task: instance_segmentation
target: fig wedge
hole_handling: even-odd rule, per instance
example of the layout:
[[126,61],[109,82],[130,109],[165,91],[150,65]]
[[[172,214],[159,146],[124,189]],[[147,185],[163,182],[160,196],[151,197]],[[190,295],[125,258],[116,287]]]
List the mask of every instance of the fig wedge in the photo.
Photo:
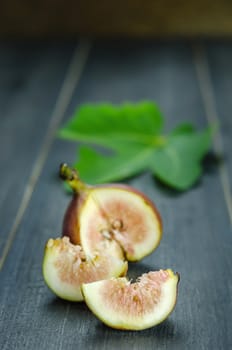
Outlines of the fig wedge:
[[82,245],[83,249],[87,255],[91,255],[96,251],[108,251],[109,254],[122,258],[124,255],[128,261],[137,261],[149,254],[158,246],[162,236],[162,223],[160,215],[154,203],[144,194],[131,186],[120,184],[108,184],[93,186],[85,184],[80,180],[76,171],[68,167],[67,164],[62,164],[60,168],[60,176],[67,181],[73,190],[73,198],[68,207],[63,220],[63,235],[69,236],[72,243]]
[[67,236],[62,238],[54,239],[49,239],[46,245],[45,250],[43,264],[43,275],[46,283],[51,290],[58,296],[63,299],[73,301],[82,301],[83,297],[81,291],[81,284],[118,276],[124,276],[127,271],[128,263],[115,257],[110,256],[106,254],[96,254],[90,258],[88,258],[79,245],[73,245]]
[[155,271],[144,274],[134,283],[129,282],[127,278],[124,277],[90,283],[82,285],[82,292],[86,303],[92,312],[105,324],[113,328],[128,330],[141,330],[155,326],[165,320],[173,310],[176,304],[179,275],[174,273],[170,269],[166,270]]

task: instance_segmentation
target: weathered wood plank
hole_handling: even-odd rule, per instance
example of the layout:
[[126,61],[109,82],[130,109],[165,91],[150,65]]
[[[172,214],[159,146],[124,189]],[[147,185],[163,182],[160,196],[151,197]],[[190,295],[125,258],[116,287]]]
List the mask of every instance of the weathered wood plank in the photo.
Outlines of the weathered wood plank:
[[[147,193],[156,203],[161,212],[164,223],[164,236],[157,251],[139,263],[129,265],[129,274],[135,276],[152,269],[170,267],[180,272],[181,277],[178,302],[174,313],[161,325],[142,332],[125,332],[112,330],[102,325],[87,309],[84,304],[71,304],[56,299],[44,284],[41,271],[44,244],[48,238],[59,236],[63,212],[69,199],[64,193],[61,185],[54,176],[61,161],[71,161],[74,156],[74,145],[57,139],[53,146],[30,203],[2,271],[0,295],[1,300],[0,309],[0,341],[3,349],[23,348],[28,349],[72,349],[76,348],[99,349],[151,349],[155,348],[162,349],[229,349],[232,344],[232,336],[230,331],[231,317],[231,248],[232,241],[231,228],[218,171],[207,172],[198,185],[186,193],[179,195],[157,185],[148,173],[128,181],[133,185]],[[185,120],[193,121],[199,128],[207,124],[193,59],[191,46],[185,43],[147,44],[123,44],[119,42],[97,44],[91,55],[87,68],[65,117],[70,115],[76,105],[83,102],[109,100],[117,103],[126,100],[155,99],[166,114],[168,129]]]
[[200,46],[195,46],[195,60],[199,79],[199,83],[202,94],[202,98],[205,106],[206,116],[210,124],[218,126],[214,138],[214,149],[220,160],[220,166],[219,168],[221,184],[226,203],[231,225],[232,225],[232,201],[231,178],[230,174],[232,169],[232,164],[231,153],[232,149],[231,142],[231,134],[232,126],[230,114],[231,106],[230,92],[231,86],[231,60],[232,56],[231,41],[229,45],[222,41],[220,42],[208,43],[207,49]]
[[38,44],[23,43],[19,43],[0,44],[0,111],[1,115],[0,122],[0,134],[1,150],[0,154],[1,174],[0,205],[0,219],[1,223],[0,242],[0,257],[2,256],[6,241],[12,226],[22,199],[29,176],[40,148],[44,140],[45,135],[59,90],[63,81],[73,50],[73,45]]
[[207,45],[206,56],[208,60],[210,76],[211,76],[212,90],[213,96],[215,99],[215,113],[217,114],[220,121],[220,127],[222,134],[222,139],[224,151],[224,157],[230,175],[232,171],[232,144],[231,140],[232,120],[231,116],[232,106],[231,92],[232,90],[232,46],[231,41],[228,42],[220,42],[209,44]]

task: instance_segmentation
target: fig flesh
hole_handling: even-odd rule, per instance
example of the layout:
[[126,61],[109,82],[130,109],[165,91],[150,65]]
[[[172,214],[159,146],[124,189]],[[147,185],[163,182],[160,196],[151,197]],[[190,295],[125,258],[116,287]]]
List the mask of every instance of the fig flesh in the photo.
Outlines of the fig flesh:
[[170,269],[166,270],[154,271],[142,275],[136,283],[130,283],[126,277],[117,278],[84,284],[82,286],[82,292],[86,303],[92,312],[104,323],[112,328],[130,330],[141,330],[152,327],[160,323],[167,318],[174,308],[176,303],[179,275],[174,273]]
[[67,236],[62,238],[54,239],[49,239],[46,245],[43,263],[43,273],[45,281],[49,288],[58,296],[63,299],[73,301],[82,301],[83,297],[81,291],[81,284],[118,276],[124,276],[127,271],[127,262],[121,260],[115,257],[110,256],[106,254],[96,254],[88,259],[81,246],[72,244]]
[[128,261],[137,261],[149,254],[157,247],[161,239],[162,233],[162,224],[160,214],[152,201],[140,191],[127,185],[119,184],[108,184],[92,186],[84,184],[79,178],[76,172],[68,167],[66,164],[62,164],[60,170],[60,176],[69,183],[74,192],[73,198],[65,214],[63,222],[63,235],[69,236],[72,243],[82,245],[84,251],[89,255],[96,251],[107,251],[112,255],[121,258],[125,256]]

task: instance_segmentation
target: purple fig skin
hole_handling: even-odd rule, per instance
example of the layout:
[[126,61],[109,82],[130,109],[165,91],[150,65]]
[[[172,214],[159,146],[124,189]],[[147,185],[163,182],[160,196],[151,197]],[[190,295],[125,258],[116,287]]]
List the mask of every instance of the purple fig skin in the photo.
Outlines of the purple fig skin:
[[74,194],[73,197],[68,206],[64,216],[62,228],[62,236],[68,236],[70,239],[71,243],[76,244],[81,244],[80,239],[80,230],[78,217],[79,217],[84,200],[81,195],[77,194]]
[[[63,221],[62,230],[62,235],[70,238],[71,243],[82,245],[83,233],[80,233],[81,231],[80,223],[83,209],[90,198],[94,198],[94,192],[99,194],[101,190],[112,189],[112,204],[114,201],[114,195],[115,191],[119,190],[137,195],[144,203],[144,215],[146,219],[146,207],[154,214],[148,214],[153,216],[156,222],[156,226],[159,233],[159,238],[154,248],[148,246],[147,253],[143,256],[150,254],[159,244],[162,234],[162,219],[154,203],[142,192],[128,185],[115,183],[91,186],[91,185],[83,184],[79,179],[77,174],[72,171],[71,176],[67,178],[70,184],[70,182],[74,191],[73,197],[66,210]],[[133,241],[135,245],[135,241],[129,239],[129,244],[132,248],[132,252],[125,251],[120,254],[124,255],[125,254],[128,259],[132,261],[140,260],[133,256]],[[101,217],[105,218],[106,223],[109,222],[107,207],[103,208],[99,207]],[[133,211],[133,215],[135,215],[135,228],[138,215],[142,216],[140,211],[137,216],[135,211]],[[125,210],[128,208],[130,212],[130,202],[125,202]],[[132,231],[133,229],[133,216],[129,216],[130,224],[132,221]],[[121,246],[117,248],[123,251],[125,247]],[[113,208],[113,214],[110,210],[109,217],[111,214],[116,215]],[[139,235],[142,234],[140,230]],[[136,239],[137,235],[133,238]],[[67,169],[71,172],[71,169]],[[120,219],[120,217],[115,219]],[[96,227],[97,232],[99,232]]]

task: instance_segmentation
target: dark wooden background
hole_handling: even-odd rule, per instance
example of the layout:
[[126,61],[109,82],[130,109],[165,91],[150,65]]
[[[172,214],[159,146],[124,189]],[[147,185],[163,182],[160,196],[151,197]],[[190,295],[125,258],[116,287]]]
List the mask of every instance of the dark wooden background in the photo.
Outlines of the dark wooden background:
[[173,37],[178,36],[190,37],[207,36],[232,36],[232,2],[228,0],[124,0],[38,0],[1,0],[0,5],[0,37],[50,37],[64,37],[81,35],[100,36],[158,37],[169,36]]
[[[0,344],[1,350],[26,349],[30,350],[91,349],[129,349],[228,350],[232,348],[232,271],[232,203],[231,199],[232,147],[232,41],[224,41],[129,41],[113,40],[109,41],[47,42],[1,42],[0,47],[0,163],[1,170],[0,203]],[[69,200],[57,175],[59,165],[62,161],[73,162],[76,145],[56,138],[56,130],[72,113],[77,105],[86,102],[110,101],[116,103],[128,100],[137,102],[141,99],[151,99],[157,102],[166,116],[166,130],[169,130],[180,122],[188,120],[199,128],[218,122],[218,131],[214,140],[213,151],[224,160],[217,166],[208,157],[203,178],[190,190],[180,195],[161,186],[147,173],[126,181],[150,196],[160,210],[164,224],[164,235],[158,250],[141,262],[129,265],[129,274],[134,276],[150,270],[170,267],[179,272],[181,276],[178,301],[175,310],[168,319],[158,326],[141,332],[116,331],[104,326],[89,312],[84,303],[71,303],[60,300],[53,295],[44,283],[41,271],[44,245],[48,238],[60,235],[63,214]]]

